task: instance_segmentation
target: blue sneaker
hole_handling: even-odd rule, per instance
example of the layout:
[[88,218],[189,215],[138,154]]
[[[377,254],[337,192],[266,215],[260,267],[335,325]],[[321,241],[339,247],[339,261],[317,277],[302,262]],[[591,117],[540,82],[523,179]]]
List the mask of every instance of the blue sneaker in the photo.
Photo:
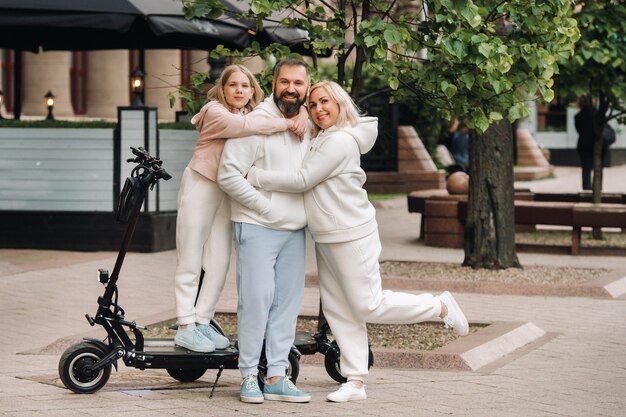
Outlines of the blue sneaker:
[[247,403],[263,403],[264,399],[264,396],[259,387],[256,375],[249,375],[245,378],[244,378],[241,384],[240,401]]
[[212,341],[203,335],[195,325],[189,324],[187,328],[184,329],[180,327],[178,329],[174,339],[175,345],[183,347],[195,352],[208,353],[215,351],[215,347]]
[[196,327],[203,335],[213,342],[216,349],[224,349],[230,347],[230,340],[226,337],[218,332],[212,325],[208,324],[200,324]]
[[263,389],[263,395],[266,400],[272,400],[299,403],[309,402],[311,398],[310,394],[300,390],[293,384],[289,378],[282,376],[280,380],[273,384],[271,384],[266,381]]

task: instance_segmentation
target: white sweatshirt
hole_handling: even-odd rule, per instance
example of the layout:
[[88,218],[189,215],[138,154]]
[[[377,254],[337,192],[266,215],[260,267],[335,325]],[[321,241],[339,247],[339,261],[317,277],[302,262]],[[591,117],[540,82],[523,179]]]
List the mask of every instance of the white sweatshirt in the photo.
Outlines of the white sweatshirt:
[[358,125],[341,128],[332,127],[322,132],[311,141],[311,145],[305,157],[301,168],[288,174],[284,172],[264,170],[259,165],[248,173],[248,180],[253,185],[272,191],[295,192],[305,191],[304,199],[309,231],[316,242],[322,243],[345,242],[355,240],[368,235],[376,230],[375,209],[369,201],[366,192],[362,187],[366,180],[366,176],[360,165],[360,155],[368,152],[373,146],[376,140],[378,131],[378,119],[374,117],[362,117]]
[[[310,141],[307,134],[302,143],[297,136],[288,130],[268,135],[254,135],[247,137],[226,140],[218,171],[218,184],[231,198],[231,221],[254,224],[277,230],[297,230],[307,226],[302,193],[273,192],[255,188],[244,178],[252,166],[285,174],[301,167],[303,158]],[[275,117],[283,117],[271,95],[252,111],[250,115],[262,113]]]

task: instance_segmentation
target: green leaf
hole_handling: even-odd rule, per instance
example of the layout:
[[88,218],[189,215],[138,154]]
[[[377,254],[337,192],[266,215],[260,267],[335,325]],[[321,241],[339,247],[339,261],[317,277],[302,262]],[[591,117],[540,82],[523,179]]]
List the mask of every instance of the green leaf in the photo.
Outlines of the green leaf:
[[474,126],[479,132],[484,133],[488,128],[490,124],[488,118],[483,114],[479,115],[476,115],[473,119],[472,118]]
[[463,73],[459,77],[469,91],[473,86],[475,81],[475,76],[471,73]]
[[444,81],[441,82],[441,90],[447,98],[451,98],[456,94],[458,90],[456,86],[444,80]]
[[489,115],[489,121],[492,122],[499,121],[503,119],[503,117],[501,113],[497,112],[491,112]]
[[364,39],[365,44],[367,47],[371,47],[377,44],[378,43],[378,39],[372,36],[366,36]]
[[392,45],[400,43],[402,39],[401,35],[399,31],[391,28],[384,30],[384,38],[386,42],[390,45]]
[[478,46],[478,50],[485,58],[490,58],[493,51],[493,45],[486,43],[482,43]]

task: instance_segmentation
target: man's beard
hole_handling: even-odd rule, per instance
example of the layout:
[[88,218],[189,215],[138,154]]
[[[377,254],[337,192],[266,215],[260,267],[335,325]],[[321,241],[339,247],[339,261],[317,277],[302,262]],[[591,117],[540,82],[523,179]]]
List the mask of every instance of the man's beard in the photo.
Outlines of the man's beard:
[[[274,101],[277,106],[281,112],[285,115],[293,115],[298,113],[301,106],[305,103],[305,99],[300,99],[297,93],[293,93],[283,92],[280,97],[276,94],[276,90],[274,88],[273,97]],[[296,100],[293,102],[284,101],[283,98],[292,98],[293,96]]]

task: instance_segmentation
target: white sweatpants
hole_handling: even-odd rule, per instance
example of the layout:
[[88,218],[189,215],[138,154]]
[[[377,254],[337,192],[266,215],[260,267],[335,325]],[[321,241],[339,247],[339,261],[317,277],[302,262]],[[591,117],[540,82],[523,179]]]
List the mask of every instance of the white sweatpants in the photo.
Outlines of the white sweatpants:
[[354,241],[339,243],[316,243],[316,254],[321,298],[323,311],[340,349],[341,373],[346,378],[364,380],[368,372],[368,361],[369,349],[366,323],[395,324],[407,324],[423,322],[439,316],[441,312],[441,301],[431,294],[414,294],[382,290],[378,259],[381,251],[381,247],[378,230],[365,237]]
[[[184,171],[178,196],[178,208],[176,232],[177,263],[175,281],[176,314],[179,324],[201,323],[208,324],[213,317],[216,306],[224,286],[229,266],[232,243],[232,227],[230,219],[230,198],[213,182],[188,167]],[[203,268],[205,273],[199,295],[198,293],[199,277]]]

